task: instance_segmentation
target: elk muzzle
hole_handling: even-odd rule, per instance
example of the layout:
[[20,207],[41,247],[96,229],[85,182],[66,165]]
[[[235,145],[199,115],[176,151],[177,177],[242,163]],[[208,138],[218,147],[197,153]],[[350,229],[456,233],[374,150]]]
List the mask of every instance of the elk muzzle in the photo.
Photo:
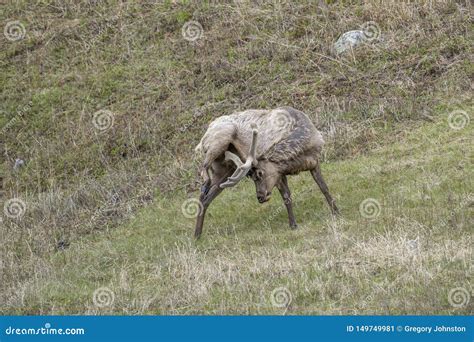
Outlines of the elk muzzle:
[[271,192],[257,192],[257,198],[259,203],[264,203],[270,200],[271,196]]

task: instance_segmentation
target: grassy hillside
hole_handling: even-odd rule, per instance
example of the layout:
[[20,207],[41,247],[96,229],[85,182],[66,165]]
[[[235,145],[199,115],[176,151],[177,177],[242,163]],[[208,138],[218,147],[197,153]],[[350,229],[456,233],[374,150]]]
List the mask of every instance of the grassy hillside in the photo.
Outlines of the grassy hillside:
[[[344,215],[338,219],[332,219],[322,196],[308,173],[291,178],[299,227],[296,231],[288,229],[286,212],[278,197],[266,205],[257,205],[250,180],[224,194],[212,205],[203,237],[198,243],[192,237],[193,219],[187,218],[181,208],[187,196],[175,193],[157,201],[120,228],[78,241],[65,252],[53,255],[47,261],[47,267],[36,274],[40,277],[23,290],[20,307],[22,312],[63,313],[115,313],[194,314],[198,313],[277,314],[368,314],[372,313],[409,314],[473,313],[473,303],[459,309],[448,304],[448,293],[452,288],[472,286],[469,265],[472,260],[472,218],[467,213],[474,200],[472,170],[465,168],[468,155],[464,148],[473,135],[472,128],[461,133],[446,128],[446,123],[442,121],[413,131],[390,146],[377,149],[363,157],[324,165],[324,170]],[[274,290],[288,296],[288,305],[280,306]],[[102,302],[94,302],[96,290],[102,293]],[[365,199],[371,199],[373,206],[359,206]]]
[[[400,3],[350,2],[193,2],[49,1],[1,3],[0,22],[3,28],[18,20],[20,39],[13,34],[0,36],[1,89],[2,206],[17,198],[24,209],[17,217],[4,213],[0,233],[0,306],[3,312],[32,313],[100,312],[115,313],[353,313],[472,313],[472,302],[458,308],[447,303],[450,290],[460,287],[472,292],[472,124],[473,36],[472,7],[466,1]],[[307,113],[327,139],[323,170],[344,214],[334,222],[310,177],[303,175],[291,178],[300,230],[290,231],[278,195],[268,204],[258,207],[252,185],[246,182],[220,196],[211,207],[201,242],[191,239],[194,221],[182,215],[183,200],[197,196],[199,181],[193,148],[212,118],[245,108],[270,108],[289,104]],[[343,55],[336,55],[331,46],[343,32],[357,28],[373,20],[377,38]],[[274,289],[281,286],[291,293],[291,304],[282,309],[268,301]],[[93,302],[94,291],[104,286],[115,296],[112,304],[101,307]],[[370,197],[381,212],[372,220],[361,215],[358,206]],[[189,41],[190,33],[182,28],[192,20],[202,26],[199,39]],[[24,166],[15,168],[15,159],[25,160]]]

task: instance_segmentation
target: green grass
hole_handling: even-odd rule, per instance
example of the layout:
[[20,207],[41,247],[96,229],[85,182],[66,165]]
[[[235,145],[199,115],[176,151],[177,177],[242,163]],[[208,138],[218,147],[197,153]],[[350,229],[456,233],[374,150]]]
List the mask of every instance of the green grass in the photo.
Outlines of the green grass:
[[[277,192],[268,204],[258,205],[252,183],[248,180],[225,192],[213,202],[207,216],[203,237],[196,242],[193,238],[194,219],[185,218],[180,208],[187,197],[178,191],[160,199],[119,228],[82,239],[66,250],[55,254],[47,262],[44,276],[32,282],[24,291],[24,301],[20,311],[27,313],[76,313],[231,314],[361,314],[382,313],[389,314],[472,314],[472,305],[459,309],[453,308],[448,302],[448,291],[457,287],[472,289],[472,279],[468,275],[472,253],[472,177],[470,141],[473,137],[472,124],[459,131],[450,129],[445,120],[417,128],[383,147],[373,150],[366,156],[323,165],[323,172],[342,212],[342,217],[333,220],[323,197],[308,173],[290,178],[299,229],[293,231],[288,228],[286,212]],[[94,290],[107,286],[115,295],[113,304],[104,308],[97,308],[93,302]],[[374,220],[362,217],[359,208],[360,203],[369,197],[380,202],[380,213]],[[284,286],[291,294],[291,303],[285,308],[273,307],[271,300],[272,290]]]
[[[0,305],[2,312],[27,313],[99,312],[104,313],[283,313],[268,301],[273,289],[283,285],[293,297],[287,313],[416,313],[435,312],[464,313],[473,307],[455,308],[446,302],[449,289],[459,286],[471,291],[470,249],[472,221],[466,196],[472,192],[472,122],[460,131],[450,130],[446,121],[450,112],[460,108],[472,117],[473,46],[470,7],[458,1],[387,2],[384,6],[351,1],[302,1],[209,3],[200,1],[156,1],[152,2],[21,0],[0,6],[0,29],[17,20],[25,26],[25,38],[12,42],[0,33],[0,139],[2,150],[0,207],[10,198],[20,198],[27,208],[21,218],[12,219],[3,215],[0,227]],[[212,204],[201,241],[192,240],[194,221],[181,215],[182,202],[196,193],[201,181],[193,151],[211,119],[239,110],[253,108],[273,108],[289,105],[306,112],[327,140],[323,156],[325,177],[342,210],[343,217],[333,221],[321,194],[308,174],[290,178],[300,230],[289,231],[285,212],[277,192],[270,203],[260,206],[248,181],[225,193]],[[369,20],[376,22],[383,39],[363,45],[346,55],[335,55],[330,47],[343,32],[356,29]],[[92,304],[92,292],[105,285],[115,292],[114,307],[98,309]],[[363,219],[359,212],[359,204],[368,197],[377,200],[383,209],[376,220]],[[193,43],[183,39],[182,26],[189,20],[197,21],[203,26],[203,36]],[[101,109],[114,113],[114,124],[105,132],[98,132],[93,123],[94,114]],[[13,167],[17,158],[25,160],[25,166],[15,171]],[[420,250],[405,249],[418,243]]]

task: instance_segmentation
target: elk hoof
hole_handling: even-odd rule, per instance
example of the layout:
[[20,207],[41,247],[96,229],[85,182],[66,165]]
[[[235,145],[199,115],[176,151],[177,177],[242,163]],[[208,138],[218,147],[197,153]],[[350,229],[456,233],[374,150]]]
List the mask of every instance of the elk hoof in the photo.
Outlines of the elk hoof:
[[290,223],[290,227],[293,231],[294,230],[298,228],[298,225],[295,223],[291,224]]
[[201,186],[201,194],[206,195],[207,195],[210,189],[210,186],[206,184],[205,184]]

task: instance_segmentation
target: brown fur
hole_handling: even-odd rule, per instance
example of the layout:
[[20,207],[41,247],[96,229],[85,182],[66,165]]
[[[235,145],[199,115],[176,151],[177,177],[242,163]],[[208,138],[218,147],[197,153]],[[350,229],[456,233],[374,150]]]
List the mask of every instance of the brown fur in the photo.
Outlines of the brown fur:
[[229,151],[239,156],[242,161],[247,159],[251,142],[252,128],[256,126],[258,133],[256,156],[258,164],[249,171],[248,176],[252,177],[256,186],[257,197],[260,203],[268,201],[275,185],[279,190],[287,208],[291,227],[297,227],[292,211],[290,193],[286,179],[286,175],[296,174],[302,171],[311,171],[315,180],[324,194],[333,212],[337,212],[337,208],[320,173],[319,158],[324,142],[321,134],[314,126],[306,114],[291,107],[283,107],[272,110],[249,110],[218,118],[212,122],[195,150],[205,153],[202,169],[202,174],[204,181],[200,198],[203,209],[199,215],[194,236],[199,237],[201,233],[205,213],[212,200],[223,190],[218,187],[235,171],[235,165],[224,160],[224,152]]

